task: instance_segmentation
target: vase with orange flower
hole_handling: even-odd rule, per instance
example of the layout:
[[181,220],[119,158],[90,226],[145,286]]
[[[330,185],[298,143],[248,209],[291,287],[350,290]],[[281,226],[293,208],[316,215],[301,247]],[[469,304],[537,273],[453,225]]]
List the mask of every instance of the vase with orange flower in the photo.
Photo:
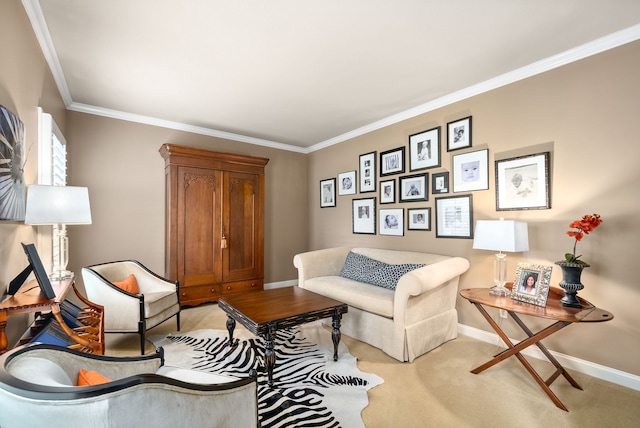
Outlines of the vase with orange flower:
[[565,253],[565,259],[555,263],[562,268],[563,278],[559,285],[565,291],[565,295],[561,300],[562,306],[581,308],[582,306],[577,297],[577,293],[585,287],[581,282],[581,275],[584,268],[591,267],[588,263],[580,259],[581,255],[576,255],[576,251],[577,243],[601,224],[602,220],[599,214],[584,215],[581,219],[572,222],[569,226],[572,230],[566,231],[567,235],[574,238],[573,253]]

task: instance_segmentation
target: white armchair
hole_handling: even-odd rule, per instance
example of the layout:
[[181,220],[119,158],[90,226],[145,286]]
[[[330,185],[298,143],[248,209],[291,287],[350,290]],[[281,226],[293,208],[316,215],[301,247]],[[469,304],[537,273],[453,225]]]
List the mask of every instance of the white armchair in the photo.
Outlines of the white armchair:
[[[180,309],[178,297],[178,283],[169,281],[157,275],[135,260],[127,260],[93,265],[82,269],[82,274],[86,295],[89,300],[104,307],[104,325],[105,333],[139,333],[141,353],[144,355],[146,335],[147,331],[176,315],[178,332],[180,328]],[[116,286],[112,282],[125,280],[130,274],[134,275],[139,288],[139,294],[132,294]]]
[[[44,344],[28,344],[0,356],[0,427],[15,428],[44,426],[51,428],[146,427],[258,427],[257,384],[254,378],[243,379],[193,370],[178,369],[164,366],[164,355],[162,347],[154,354],[132,357],[111,357],[88,354],[66,348]],[[84,386],[76,386],[80,369],[95,371],[107,378],[107,383]]]

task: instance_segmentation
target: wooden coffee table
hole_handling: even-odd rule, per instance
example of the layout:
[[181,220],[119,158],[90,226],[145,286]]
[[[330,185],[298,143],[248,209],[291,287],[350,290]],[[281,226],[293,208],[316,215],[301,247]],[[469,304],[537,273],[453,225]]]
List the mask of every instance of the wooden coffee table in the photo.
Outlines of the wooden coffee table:
[[277,330],[287,328],[325,318],[332,317],[332,339],[334,347],[334,361],[338,360],[338,346],[341,338],[340,327],[342,315],[348,311],[348,304],[303,289],[298,286],[294,286],[226,296],[219,299],[218,306],[228,315],[227,326],[229,334],[229,346],[236,346],[238,342],[233,340],[233,334],[237,321],[255,335],[264,337],[265,343],[265,364],[268,376],[268,385],[273,387],[273,370],[275,366],[274,337]]

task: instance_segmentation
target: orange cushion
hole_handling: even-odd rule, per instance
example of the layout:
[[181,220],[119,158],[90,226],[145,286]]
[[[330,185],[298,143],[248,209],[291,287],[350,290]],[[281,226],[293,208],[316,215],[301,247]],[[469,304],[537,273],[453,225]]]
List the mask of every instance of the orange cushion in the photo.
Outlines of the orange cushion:
[[123,290],[133,294],[139,294],[139,289],[137,281],[134,275],[130,274],[127,278],[122,281],[116,282],[114,280],[113,284]]
[[87,386],[98,385],[106,383],[111,382],[111,380],[103,375],[96,371],[88,371],[81,368],[78,373],[77,386]]

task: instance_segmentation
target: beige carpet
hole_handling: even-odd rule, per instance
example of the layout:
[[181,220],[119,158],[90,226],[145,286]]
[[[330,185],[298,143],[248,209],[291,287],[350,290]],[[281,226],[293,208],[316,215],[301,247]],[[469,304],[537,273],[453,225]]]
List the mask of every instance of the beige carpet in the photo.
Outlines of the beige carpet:
[[[343,335],[343,339],[352,354],[358,358],[358,368],[364,372],[375,373],[385,382],[369,391],[369,405],[362,413],[363,422],[368,428],[455,427],[578,427],[619,428],[640,426],[640,392],[626,388],[576,372],[570,373],[585,390],[574,389],[562,378],[557,379],[551,388],[568,408],[568,413],[557,408],[516,359],[511,358],[478,375],[471,374],[470,370],[490,359],[498,351],[498,347],[462,335],[425,355],[420,357],[410,364],[397,362],[378,349]],[[185,332],[201,329],[225,329],[226,315],[213,303],[183,310],[181,331]],[[139,351],[138,335],[109,335],[107,337],[107,355],[136,355]],[[545,379],[554,371],[550,363],[526,357]],[[174,333],[176,328],[175,321],[170,320],[150,331],[149,335]],[[156,348],[148,341],[146,352],[151,352]]]

